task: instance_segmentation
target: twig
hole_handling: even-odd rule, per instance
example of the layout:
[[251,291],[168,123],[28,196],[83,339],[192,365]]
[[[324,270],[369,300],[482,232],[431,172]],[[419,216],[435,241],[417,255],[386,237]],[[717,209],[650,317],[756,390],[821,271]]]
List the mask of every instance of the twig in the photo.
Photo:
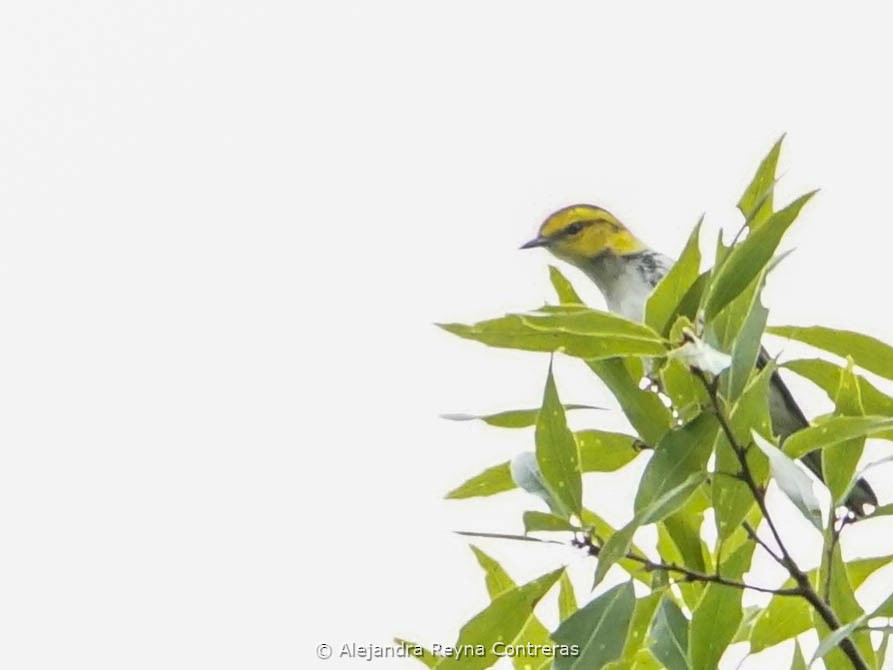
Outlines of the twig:
[[[657,562],[629,551],[624,558],[641,563],[646,571],[662,570],[682,575],[690,582],[699,582],[714,583],[742,590],[750,590],[782,596],[803,596],[802,591],[799,587],[778,589],[760,586],[725,578],[718,574],[708,574],[697,571],[672,563]],[[587,535],[582,539],[573,539],[572,544],[579,548],[585,548],[592,556],[598,556],[601,548],[594,544]]]
[[[820,597],[811,584],[807,575],[792,558],[781,538],[780,534],[768,511],[763,492],[757,483],[749,466],[746,447],[741,445],[737,440],[719,401],[716,384],[710,382],[703,371],[693,367],[693,373],[700,379],[708,394],[716,417],[730,445],[737,456],[741,467],[742,480],[747,484],[771,532],[780,552],[776,558],[787,570],[797,585],[798,594],[809,602],[832,631],[840,628],[841,624],[831,607]],[[851,640],[848,636],[839,643],[841,650],[845,653],[856,670],[868,670],[868,666]],[[768,550],[767,546],[761,542],[762,546]]]

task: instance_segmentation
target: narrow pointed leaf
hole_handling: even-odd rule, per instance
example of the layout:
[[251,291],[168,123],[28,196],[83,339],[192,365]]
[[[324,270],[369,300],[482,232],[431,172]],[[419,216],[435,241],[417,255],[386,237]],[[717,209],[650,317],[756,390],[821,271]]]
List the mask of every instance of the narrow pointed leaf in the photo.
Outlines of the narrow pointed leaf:
[[[509,410],[487,415],[479,415],[460,413],[453,413],[443,414],[442,418],[454,421],[468,421],[479,420],[492,426],[506,428],[523,428],[535,425],[540,408]],[[565,411],[586,409],[593,410],[604,409],[592,405],[576,404],[566,404],[564,407]]]
[[409,655],[410,658],[414,658],[429,668],[434,668],[442,659],[429,650],[416,643],[400,638],[394,638],[394,643],[398,646],[413,650]]
[[578,531],[580,529],[561,517],[553,514],[535,511],[526,511],[523,516],[523,521],[526,533],[541,531],[550,532],[555,532]]
[[582,333],[555,325],[557,320],[546,321],[518,315],[507,316],[470,325],[458,324],[441,324],[442,328],[463,338],[477,341],[495,347],[549,353],[561,351],[568,355],[588,359],[597,359],[631,355],[658,356],[664,352],[664,346],[660,340],[653,337],[642,337],[640,332],[629,329],[625,332],[615,325],[623,319],[603,319],[604,330]]
[[709,321],[746,288],[755,277],[759,275],[771,260],[784,234],[797,217],[802,208],[815,193],[809,193],[796,200],[781,210],[771,215],[762,226],[755,230],[742,242],[733,247],[713,278],[710,291],[705,304],[705,316]]
[[893,429],[893,418],[871,416],[861,417],[835,416],[795,433],[785,440],[784,447],[784,453],[794,458],[800,458],[807,453],[856,438],[876,436]]
[[470,545],[471,548],[479,564],[484,571],[486,588],[491,599],[494,599],[503,593],[516,587],[516,584],[497,561],[476,546]]
[[[865,437],[851,439],[822,449],[821,456],[825,483],[831,492],[835,504],[841,504],[851,489],[853,476],[864,449]],[[841,374],[837,392],[834,399],[837,413],[846,416],[861,416],[865,414],[858,381],[851,363]]]
[[[840,385],[840,379],[846,368],[822,359],[797,359],[783,363],[784,367],[809,380],[825,391],[829,398],[833,401]],[[893,416],[893,398],[878,389],[866,379],[860,375],[856,374],[865,414],[879,416]]]
[[661,280],[650,295],[646,304],[645,315],[645,323],[658,333],[666,333],[671,325],[683,299],[699,276],[701,257],[699,245],[699,236],[701,221],[699,221],[692,232],[678,260]]
[[751,229],[758,229],[773,212],[772,191],[776,181],[776,171],[784,135],[773,146],[760,164],[750,183],[738,202],[738,208],[749,223]]
[[461,499],[475,497],[488,496],[516,488],[516,484],[512,477],[509,462],[504,462],[489,468],[464,483],[446,495],[446,499]]
[[559,581],[559,596],[558,600],[559,614],[560,621],[564,621],[577,611],[578,607],[573,585],[566,572],[563,572]]
[[612,472],[627,464],[638,456],[641,452],[636,438],[625,434],[594,430],[583,430],[575,433],[580,452],[582,472]]
[[678,486],[694,473],[704,471],[712,450],[719,425],[712,414],[704,413],[684,426],[667,434],[655,448],[654,453],[643,474],[635,500],[635,509],[637,513],[646,508],[668,491]]
[[626,582],[606,592],[572,615],[562,623],[552,636],[553,640],[560,645],[579,645],[579,654],[575,656],[559,656],[555,658],[553,665],[554,670],[598,670],[619,657],[623,650],[629,625],[635,605],[635,598],[632,582]]
[[542,407],[538,417],[535,436],[536,444],[536,458],[546,488],[553,498],[563,507],[565,512],[579,515],[582,508],[582,487],[579,449],[573,434],[567,426],[564,410],[561,404],[550,365],[546,383]]
[[510,643],[517,638],[528,622],[534,617],[533,610],[536,605],[560,577],[564,569],[559,569],[528,583],[505,592],[496,598],[483,610],[464,625],[460,631],[456,647],[467,645],[482,647],[487,653],[481,656],[445,657],[436,667],[440,670],[479,670],[493,665],[501,658],[492,653],[493,645],[497,642]]
[[692,668],[688,653],[689,623],[680,609],[670,597],[665,597],[659,607],[652,626],[651,635],[652,642],[650,648],[655,657],[669,670],[691,670]]
[[550,280],[556,293],[560,303],[564,305],[583,304],[583,302],[577,293],[570,281],[562,274],[557,267],[549,265]]
[[800,341],[844,358],[851,356],[856,365],[888,379],[893,379],[893,347],[873,337],[852,331],[836,329],[820,326],[803,327],[795,326],[775,326],[765,329],[771,334]]
[[609,388],[632,426],[647,444],[654,445],[666,434],[673,422],[673,418],[669,409],[664,406],[657,394],[640,388],[638,382],[629,373],[622,360],[615,359],[596,361],[586,361],[589,366]]

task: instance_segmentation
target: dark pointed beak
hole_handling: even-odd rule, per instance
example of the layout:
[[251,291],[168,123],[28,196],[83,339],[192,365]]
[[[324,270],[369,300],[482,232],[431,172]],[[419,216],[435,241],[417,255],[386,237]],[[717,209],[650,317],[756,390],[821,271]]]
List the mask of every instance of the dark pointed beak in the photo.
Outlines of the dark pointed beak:
[[519,249],[529,249],[531,248],[547,246],[549,243],[549,239],[542,236],[538,236],[524,244]]

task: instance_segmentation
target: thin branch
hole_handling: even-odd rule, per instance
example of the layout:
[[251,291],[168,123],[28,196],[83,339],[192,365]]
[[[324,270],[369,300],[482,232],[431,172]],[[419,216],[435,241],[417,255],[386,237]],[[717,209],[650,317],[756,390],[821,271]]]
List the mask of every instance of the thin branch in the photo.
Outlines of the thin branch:
[[761,547],[775,560],[784,566],[784,560],[765,542],[759,537],[756,531],[747,521],[743,521],[742,525],[747,534],[755,543]]
[[[672,563],[666,563],[652,560],[632,552],[625,553],[625,558],[642,564],[645,570],[649,571],[662,570],[685,576],[685,581],[696,582],[714,583],[742,590],[749,590],[781,596],[803,596],[802,590],[798,587],[792,588],[772,588],[755,585],[722,577],[718,574],[708,574],[697,571]],[[589,537],[584,535],[582,539],[575,538],[572,542],[573,546],[586,549],[590,555],[598,556],[601,548],[594,544]]]
[[[693,367],[693,372],[701,381],[707,392],[717,419],[740,463],[742,479],[751,491],[781,553],[778,557],[779,561],[787,570],[796,583],[802,597],[809,602],[832,631],[840,628],[841,624],[833,610],[819,595],[812,586],[807,575],[792,558],[781,538],[780,534],[771,517],[765,502],[764,493],[757,483],[749,466],[746,447],[741,445],[737,440],[719,401],[716,383],[709,380],[703,371]],[[839,644],[841,650],[845,653],[856,670],[868,670],[868,666],[850,638],[846,637]]]

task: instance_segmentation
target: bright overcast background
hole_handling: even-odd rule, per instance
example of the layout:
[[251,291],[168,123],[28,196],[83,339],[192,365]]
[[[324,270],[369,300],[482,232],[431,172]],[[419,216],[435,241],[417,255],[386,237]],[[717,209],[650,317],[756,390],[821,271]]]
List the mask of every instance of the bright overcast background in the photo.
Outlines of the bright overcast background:
[[[514,492],[486,500],[444,501],[443,494],[478,471],[532,446],[532,434],[443,421],[437,415],[535,406],[541,399],[547,356],[487,349],[440,332],[433,322],[471,320],[538,305],[549,298],[545,251],[517,251],[552,209],[587,200],[609,207],[655,248],[676,255],[698,217],[706,212],[705,251],[720,227],[738,226],[734,203],[764,152],[786,130],[781,200],[821,186],[785,244],[797,250],[772,274],[766,296],[771,322],[851,327],[893,341],[889,294],[893,157],[889,18],[853,5],[745,2],[736,11],[715,3],[249,2],[8,2],[0,15],[0,537],[0,667],[14,669],[412,667],[412,662],[316,661],[316,644],[386,644],[396,635],[431,644],[455,641],[458,626],[487,602],[479,570],[457,528],[518,532],[520,512],[538,503]],[[568,563],[585,601],[594,562],[570,550],[481,542],[520,581]],[[624,421],[608,393],[573,360],[558,358],[555,373],[564,399],[609,407],[575,417],[578,425],[623,428]],[[587,504],[617,523],[629,517],[639,462],[618,478],[587,476]],[[893,552],[891,525],[876,520],[849,531],[848,556]],[[774,495],[804,564],[815,564],[818,538]],[[893,500],[892,469],[877,469],[873,480],[883,502]],[[794,384],[810,414],[828,410],[820,393]],[[743,667],[787,667],[788,645]],[[876,603],[893,583],[889,573],[874,577],[867,603]],[[770,584],[782,575],[761,560],[748,578]],[[794,345],[774,341],[773,351],[796,352]],[[743,653],[733,648],[726,664],[733,668]]]

